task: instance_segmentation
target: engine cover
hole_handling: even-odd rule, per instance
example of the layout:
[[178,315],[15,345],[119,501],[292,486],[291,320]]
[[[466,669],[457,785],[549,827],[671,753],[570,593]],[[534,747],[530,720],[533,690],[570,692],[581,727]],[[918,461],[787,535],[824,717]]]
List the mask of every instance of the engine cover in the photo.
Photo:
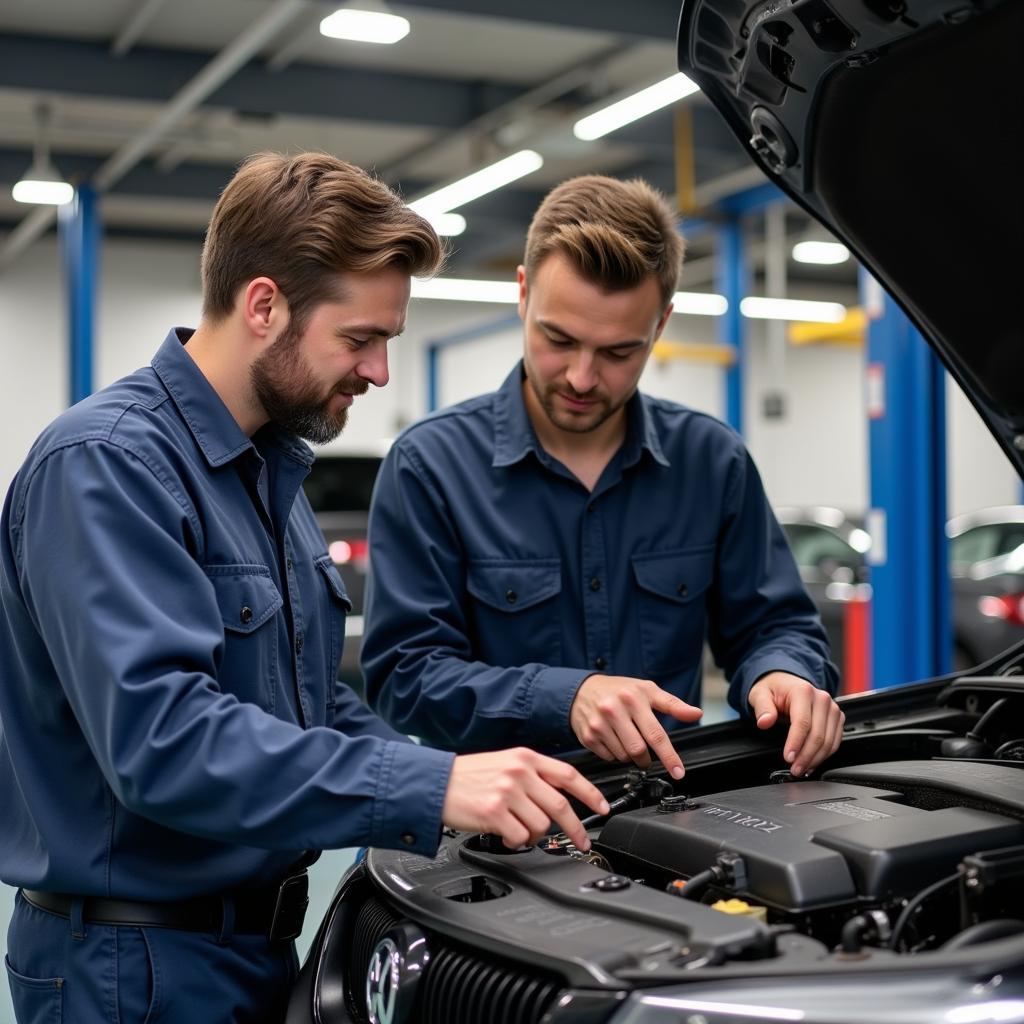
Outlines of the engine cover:
[[827,781],[804,781],[736,790],[697,799],[687,809],[665,812],[651,807],[613,817],[602,830],[598,847],[612,858],[621,853],[674,875],[688,877],[714,865],[720,851],[740,855],[746,866],[747,884],[735,893],[783,911],[800,912],[860,901],[874,902],[911,894],[954,870],[964,855],[1024,842],[1024,824],[1008,816],[970,807],[949,806],[929,811],[907,804],[903,793],[869,786]]

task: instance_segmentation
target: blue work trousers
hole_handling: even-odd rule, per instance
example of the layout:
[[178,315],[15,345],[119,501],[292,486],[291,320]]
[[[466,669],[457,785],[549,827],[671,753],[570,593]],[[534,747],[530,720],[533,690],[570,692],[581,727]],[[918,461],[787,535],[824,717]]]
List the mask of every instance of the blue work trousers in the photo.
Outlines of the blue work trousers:
[[272,947],[262,935],[216,935],[162,928],[100,925],[59,916],[30,905],[19,891],[8,933],[7,971],[17,1024],[207,1024],[280,1024],[284,1020],[289,991],[298,974],[298,962],[293,942]]

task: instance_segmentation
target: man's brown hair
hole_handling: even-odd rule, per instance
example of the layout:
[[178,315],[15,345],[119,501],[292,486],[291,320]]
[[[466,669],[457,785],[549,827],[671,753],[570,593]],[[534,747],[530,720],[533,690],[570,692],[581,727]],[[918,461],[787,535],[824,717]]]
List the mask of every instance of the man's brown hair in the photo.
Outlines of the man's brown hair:
[[416,277],[434,274],[443,260],[443,247],[431,224],[409,208],[393,190],[358,167],[322,152],[289,156],[264,152],[246,159],[220,196],[208,227],[202,257],[203,315],[217,322],[232,311],[239,287],[261,275],[274,281],[288,301],[292,330],[301,330],[317,304],[339,298],[337,276],[341,272],[364,273],[395,266]]
[[590,174],[565,181],[548,194],[534,216],[528,232],[524,265],[528,282],[532,280],[541,263],[555,251],[564,254],[583,278],[611,292],[634,287],[653,274],[657,279],[666,307],[676,291],[685,245],[677,224],[677,217],[663,195],[641,179],[626,181]]

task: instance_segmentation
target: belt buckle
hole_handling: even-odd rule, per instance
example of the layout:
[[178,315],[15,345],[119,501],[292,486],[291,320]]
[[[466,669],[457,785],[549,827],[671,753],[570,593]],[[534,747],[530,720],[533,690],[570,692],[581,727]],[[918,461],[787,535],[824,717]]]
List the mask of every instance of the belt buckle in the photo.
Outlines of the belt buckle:
[[308,875],[304,870],[284,879],[278,889],[272,918],[267,934],[268,942],[273,944],[292,941],[300,935],[309,901],[308,896]]

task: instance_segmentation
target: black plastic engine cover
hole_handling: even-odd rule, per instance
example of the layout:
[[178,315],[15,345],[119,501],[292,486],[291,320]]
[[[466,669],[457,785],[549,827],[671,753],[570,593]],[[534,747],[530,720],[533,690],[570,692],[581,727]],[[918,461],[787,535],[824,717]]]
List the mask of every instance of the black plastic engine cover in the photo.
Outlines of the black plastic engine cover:
[[975,808],[953,807],[930,811],[907,805],[899,792],[822,780],[739,789],[698,799],[690,810],[663,813],[652,807],[612,817],[601,832],[600,847],[613,857],[620,852],[676,875],[689,877],[715,864],[718,852],[738,853],[746,864],[747,886],[736,893],[781,910],[797,912],[863,900],[875,901],[896,895],[908,895],[954,870],[960,859],[970,853],[1024,842],[1024,824],[1008,817]]

